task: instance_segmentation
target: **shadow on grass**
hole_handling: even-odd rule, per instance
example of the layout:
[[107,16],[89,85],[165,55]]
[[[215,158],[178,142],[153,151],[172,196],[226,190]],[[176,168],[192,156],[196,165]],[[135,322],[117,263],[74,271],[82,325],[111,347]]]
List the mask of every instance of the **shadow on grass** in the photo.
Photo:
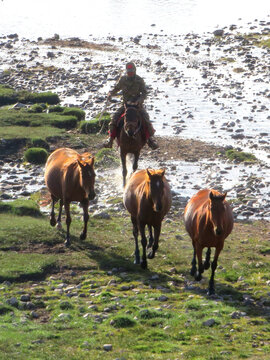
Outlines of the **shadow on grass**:
[[59,267],[56,265],[49,264],[49,265],[44,266],[41,271],[37,271],[32,273],[25,274],[21,274],[16,277],[17,276],[0,276],[0,282],[8,281],[12,283],[13,282],[18,282],[37,281],[41,281],[45,280],[47,276],[51,274],[59,271]]
[[[128,281],[132,281],[138,279],[138,278],[146,280],[154,276],[154,275],[158,275],[157,280],[151,283],[166,286],[168,281],[174,281],[173,277],[172,277],[165,273],[160,274],[154,270],[146,269],[147,270],[142,269],[140,265],[137,265],[133,263],[134,258],[133,256],[129,257],[125,257],[121,255],[117,252],[107,247],[98,246],[90,243],[91,242],[82,242],[74,237],[72,241],[71,249],[75,251],[80,251],[84,253],[89,259],[94,260],[97,264],[98,269],[107,272],[112,271],[114,276],[121,277],[122,272],[128,273]],[[148,259],[148,266],[152,261]]]
[[227,306],[232,306],[242,312],[246,313],[246,316],[251,317],[261,317],[269,321],[270,319],[270,312],[268,308],[264,306],[260,303],[252,300],[254,295],[251,291],[243,290],[239,290],[230,285],[220,283],[215,280],[216,294],[212,295],[207,295],[207,289],[202,288],[200,282],[198,282],[199,286],[195,286],[187,290],[190,292],[204,297],[208,300],[215,300],[221,302]]

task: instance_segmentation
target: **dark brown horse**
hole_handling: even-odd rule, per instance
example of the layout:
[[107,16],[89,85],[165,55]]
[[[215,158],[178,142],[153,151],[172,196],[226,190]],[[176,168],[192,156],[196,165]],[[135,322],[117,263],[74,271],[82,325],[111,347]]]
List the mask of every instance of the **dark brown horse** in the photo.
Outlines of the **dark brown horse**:
[[70,234],[69,230],[71,222],[70,209],[70,203],[73,201],[79,201],[82,205],[84,216],[84,228],[80,236],[82,240],[86,238],[87,232],[87,224],[89,217],[88,212],[89,200],[93,200],[95,196],[94,185],[95,181],[94,162],[94,157],[88,152],[81,155],[69,148],[61,148],[54,151],[49,157],[45,166],[45,182],[51,195],[52,202],[52,206],[50,222],[52,226],[56,226],[54,207],[56,202],[60,199],[60,205],[59,214],[57,220],[58,227],[61,227],[61,220],[62,208],[64,204],[66,215],[66,226],[67,224],[66,246],[70,246]]
[[[219,255],[224,245],[224,241],[231,232],[233,228],[233,214],[229,205],[225,199],[226,193],[222,194],[215,190],[204,189],[195,194],[190,200],[186,206],[184,216],[185,227],[191,238],[194,250],[192,263],[191,274],[197,281],[201,280],[203,271],[210,267],[211,246],[215,248],[215,254],[211,266],[212,271],[209,283],[209,288],[208,292],[210,295],[215,293],[214,282],[214,276]],[[204,247],[207,247],[205,262],[202,262],[202,252]],[[196,254],[198,261],[198,271],[196,267]]]
[[134,106],[126,106],[124,116],[124,123],[119,135],[118,142],[119,140],[121,162],[122,164],[123,186],[125,186],[126,182],[127,171],[126,162],[126,158],[127,154],[134,154],[133,165],[133,172],[137,170],[138,166],[138,161],[141,149],[145,145],[146,141],[145,135],[143,130],[143,126],[144,122],[142,113],[141,113],[140,109]]
[[[149,231],[149,239],[148,248],[152,248],[148,255],[149,259],[155,258],[154,257],[159,245],[158,245],[161,228],[161,224],[164,217],[168,212],[171,206],[171,194],[170,187],[164,175],[165,170],[147,170],[149,169],[135,172],[128,181],[125,188],[123,200],[125,207],[131,215],[131,219],[133,226],[133,233],[135,241],[135,264],[140,264],[140,256],[138,244],[138,228],[141,235],[141,242],[143,250],[141,265],[143,269],[147,268],[146,252],[147,240],[145,234],[145,227],[147,224]],[[152,226],[154,230],[154,239],[152,235]]]

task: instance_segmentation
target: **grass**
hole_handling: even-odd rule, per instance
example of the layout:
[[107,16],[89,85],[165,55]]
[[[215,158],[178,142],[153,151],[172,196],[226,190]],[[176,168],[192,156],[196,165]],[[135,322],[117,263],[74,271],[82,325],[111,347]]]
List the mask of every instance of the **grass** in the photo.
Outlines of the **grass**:
[[[71,249],[64,248],[65,230],[60,231],[50,226],[48,217],[20,216],[8,213],[0,213],[0,280],[0,345],[1,359],[55,359],[151,359],[239,359],[243,358],[266,359],[270,350],[268,297],[270,276],[268,271],[270,263],[268,238],[269,223],[261,221],[251,223],[236,223],[233,232],[225,242],[225,246],[220,256],[216,273],[216,297],[207,297],[206,292],[211,270],[205,271],[202,282],[196,283],[189,274],[193,246],[184,228],[182,218],[171,216],[171,222],[164,221],[160,241],[160,246],[155,259],[148,261],[149,269],[145,271],[133,264],[134,241],[129,216],[123,211],[117,215],[111,214],[111,220],[90,218],[87,239],[80,242],[79,235],[83,225],[73,209],[71,229]],[[26,294],[30,296],[30,305],[20,297]],[[112,351],[103,350],[104,344],[112,344]],[[16,304],[12,306],[10,302],[11,298],[17,298]],[[204,325],[209,319],[213,320],[211,326]],[[176,235],[181,233],[181,241]]]
[[10,87],[0,84],[0,106],[6,105],[9,104],[13,104],[17,102],[26,103],[30,102],[33,103],[41,103],[56,104],[60,102],[60,100],[57,94],[47,91],[49,92],[37,93],[30,93],[32,92],[21,90],[23,91],[16,91]]
[[253,162],[257,161],[256,157],[253,154],[236,150],[235,149],[231,149],[226,151],[226,155],[229,160],[239,162]]

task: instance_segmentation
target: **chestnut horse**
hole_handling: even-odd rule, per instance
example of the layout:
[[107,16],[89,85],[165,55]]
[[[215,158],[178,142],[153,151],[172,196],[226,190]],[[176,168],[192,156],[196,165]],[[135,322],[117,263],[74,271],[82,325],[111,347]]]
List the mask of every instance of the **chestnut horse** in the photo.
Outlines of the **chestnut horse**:
[[83,209],[84,217],[84,227],[79,239],[85,240],[87,233],[87,224],[89,217],[88,212],[89,200],[93,200],[95,196],[94,185],[95,181],[94,162],[94,158],[91,154],[87,152],[80,155],[74,150],[67,148],[61,148],[54,151],[49,157],[45,166],[45,182],[48,189],[51,194],[52,204],[52,208],[50,218],[50,225],[55,226],[56,224],[54,208],[56,202],[60,199],[60,205],[59,214],[57,220],[58,227],[61,228],[61,217],[63,204],[65,209],[67,230],[65,246],[70,246],[70,233],[69,231],[71,222],[70,209],[70,203],[73,201],[79,201]]
[[126,157],[129,153],[134,155],[133,164],[133,172],[137,170],[138,166],[138,161],[141,149],[145,145],[146,141],[145,135],[143,129],[143,116],[139,108],[133,106],[125,105],[124,124],[120,132],[118,140],[119,141],[121,162],[122,164],[123,186],[125,186],[126,182],[127,171],[126,162]]
[[[155,258],[154,257],[159,245],[158,245],[161,228],[161,224],[164,217],[168,212],[171,206],[171,194],[170,187],[164,175],[166,170],[148,170],[140,170],[132,174],[126,185],[123,198],[124,205],[125,207],[131,215],[131,219],[133,226],[133,234],[135,241],[135,264],[140,264],[140,254],[138,244],[138,228],[141,236],[141,243],[143,248],[143,252],[141,266],[143,269],[147,269],[146,251],[147,241],[145,233],[145,226],[148,225],[149,233],[149,239],[148,248],[152,248],[148,255],[149,259]],[[152,235],[152,226],[154,230],[154,239]]]
[[[211,266],[212,271],[209,286],[208,294],[215,294],[214,281],[214,276],[219,255],[224,245],[224,241],[231,232],[233,228],[233,213],[228,203],[225,199],[227,193],[222,194],[215,190],[204,189],[197,192],[189,201],[186,206],[184,214],[184,220],[186,229],[192,240],[193,249],[194,249],[192,262],[191,275],[194,276],[197,281],[201,280],[203,271],[210,267],[211,246],[215,248],[215,254]],[[202,263],[202,252],[204,247],[207,247],[206,257],[204,263]],[[198,271],[196,267],[196,254],[198,261]]]

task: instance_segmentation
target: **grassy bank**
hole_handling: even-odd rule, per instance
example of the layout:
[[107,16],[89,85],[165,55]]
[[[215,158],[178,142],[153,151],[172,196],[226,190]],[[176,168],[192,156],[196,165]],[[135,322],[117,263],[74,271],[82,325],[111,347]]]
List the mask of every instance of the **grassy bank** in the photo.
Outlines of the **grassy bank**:
[[88,235],[85,241],[78,240],[83,222],[73,213],[71,248],[67,249],[63,246],[65,233],[49,226],[49,219],[45,216],[19,216],[9,211],[0,214],[0,256],[1,260],[0,279],[0,345],[1,359],[131,359],[252,359],[266,359],[270,351],[269,298],[269,259],[270,255],[269,240],[269,223],[264,222],[246,223],[236,223],[234,231],[226,241],[216,272],[216,296],[210,298],[206,294],[210,272],[206,271],[201,283],[195,283],[189,274],[192,251],[191,242],[184,228],[182,217],[171,215],[163,225],[160,246],[155,259],[149,262],[149,268],[146,272],[133,264],[134,242],[129,218],[124,209],[120,215],[111,214],[111,219],[91,218],[88,228]]

